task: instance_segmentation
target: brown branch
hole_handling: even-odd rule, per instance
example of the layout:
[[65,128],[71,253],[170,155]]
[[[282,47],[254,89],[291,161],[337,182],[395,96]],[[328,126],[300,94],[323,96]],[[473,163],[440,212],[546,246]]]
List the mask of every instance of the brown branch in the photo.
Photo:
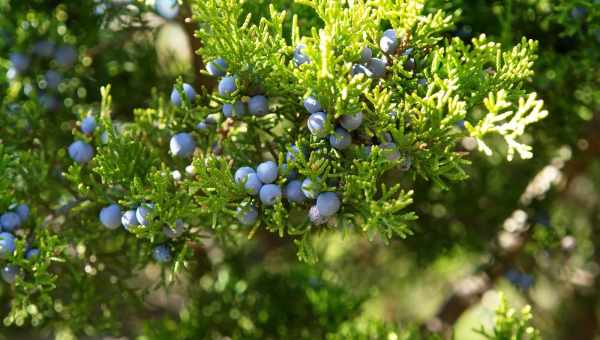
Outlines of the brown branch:
[[[422,324],[422,329],[426,331],[442,332],[446,338],[451,339],[453,326],[466,310],[479,301],[485,292],[492,288],[497,280],[505,274],[522,251],[532,233],[533,228],[526,228],[527,221],[523,221],[523,228],[517,231],[510,232],[503,227],[492,247],[489,261],[478,268],[474,273],[457,284],[452,293],[441,306],[435,317]],[[532,201],[542,198],[553,185],[568,183],[574,178],[587,169],[591,162],[600,155],[600,139],[596,132],[600,123],[600,119],[597,119],[588,125],[584,134],[587,147],[574,159],[568,162],[564,159],[558,158],[553,159],[548,166],[541,170],[529,184],[518,203],[519,208],[508,218],[504,222],[505,227],[515,217],[515,213],[527,208]],[[598,301],[596,294],[582,298],[580,293],[576,291],[577,306],[581,306],[583,313],[575,313],[572,317],[573,324],[587,324],[586,329],[571,333],[570,339],[592,338],[598,328],[597,317],[594,308],[585,308],[589,305],[595,306],[594,302],[587,303],[586,301]]]
[[195,76],[194,81],[195,88],[198,89],[205,87],[209,90],[216,86],[216,79],[213,78],[201,73],[205,66],[204,62],[198,52],[202,45],[201,41],[197,38],[195,36],[196,25],[192,18],[192,12],[189,4],[182,7],[178,20],[186,32],[192,53],[192,62]]

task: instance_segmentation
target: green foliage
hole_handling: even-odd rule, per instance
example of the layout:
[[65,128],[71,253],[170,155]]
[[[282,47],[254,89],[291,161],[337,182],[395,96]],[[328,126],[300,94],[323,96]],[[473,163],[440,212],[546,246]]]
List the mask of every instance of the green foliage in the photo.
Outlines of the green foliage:
[[530,324],[532,318],[531,307],[526,305],[520,312],[517,312],[513,309],[508,307],[505,298],[501,296],[500,304],[496,312],[496,316],[492,330],[488,331],[482,326],[477,332],[486,337],[486,339],[495,340],[541,340],[539,332]]
[[[420,290],[427,290],[427,304],[437,303],[449,281],[419,288],[433,266],[450,281],[476,265],[515,208],[530,179],[548,163],[560,172],[567,153],[588,148],[590,143],[575,132],[598,111],[599,9],[595,1],[548,1],[514,0],[482,5],[482,1],[344,0],[199,0],[179,2],[180,14],[169,23],[150,12],[153,1],[91,1],[73,2],[0,0],[0,214],[27,202],[32,217],[16,232],[16,252],[0,260],[0,268],[12,263],[21,269],[15,283],[0,285],[0,310],[5,328],[0,337],[22,338],[25,331],[94,337],[110,335],[144,339],[230,338],[235,339],[442,339],[441,335],[424,332],[423,316],[413,311]],[[581,215],[561,202],[552,205],[540,199],[522,210],[532,231],[525,250],[498,268],[516,267],[532,273],[563,262],[573,264],[575,274],[596,266],[591,236],[576,259],[550,253],[565,245],[558,241],[580,231],[582,221],[594,226],[593,199],[587,198]],[[312,223],[307,214],[314,202],[294,203],[283,198],[268,207],[233,180],[234,171],[242,166],[254,167],[267,159],[284,165],[275,184],[285,188],[292,172],[312,180],[321,190],[338,193],[342,208],[322,224]],[[314,136],[306,129],[308,115],[302,103],[307,96],[315,96],[327,114],[325,135],[333,134],[342,116],[363,112],[363,125],[351,132],[353,144],[345,150],[334,149],[328,139]],[[493,329],[477,331],[490,339],[540,339],[529,308],[517,314],[502,301]],[[192,67],[180,67],[174,59],[160,66],[154,44],[163,27],[182,28],[196,55]],[[97,217],[101,209],[114,202],[124,211],[153,203],[148,225],[125,230],[104,228]],[[237,91],[221,97],[201,65],[218,58],[227,60],[227,74],[236,76]],[[269,98],[269,114],[224,117],[222,106],[240,101],[247,107],[250,97],[261,94]],[[35,56],[33,46],[42,40],[73,47],[77,55],[71,65],[62,65],[53,57]],[[366,46],[386,65],[383,77],[371,77],[353,72]],[[177,158],[168,151],[172,135],[189,132],[197,145],[192,157]],[[76,139],[91,144],[95,154],[90,163],[74,164],[66,149]],[[378,44],[385,29],[395,29],[400,40],[397,50],[385,55]],[[566,179],[572,195],[596,182],[592,173]],[[569,217],[559,227],[533,220],[546,210]],[[252,227],[240,224],[238,211],[256,207],[259,219]],[[32,59],[28,69],[16,72],[10,53],[23,53]],[[170,250],[173,260],[157,264],[152,253],[158,244]],[[92,134],[80,132],[82,118],[92,115],[98,124]],[[156,295],[164,293],[182,299],[175,310]],[[182,89],[184,79],[194,87],[198,95],[190,102]],[[297,66],[293,57],[300,45],[310,62]],[[62,79],[54,89],[46,78],[49,70],[60,72]],[[576,290],[560,271],[546,277]],[[415,285],[410,297],[386,289]],[[183,97],[179,107],[168,100],[173,87]],[[459,257],[464,270],[449,274],[453,257]],[[41,250],[38,257],[26,259],[23,254],[33,246]],[[194,69],[178,77],[167,70]],[[422,308],[432,317],[432,306]]]

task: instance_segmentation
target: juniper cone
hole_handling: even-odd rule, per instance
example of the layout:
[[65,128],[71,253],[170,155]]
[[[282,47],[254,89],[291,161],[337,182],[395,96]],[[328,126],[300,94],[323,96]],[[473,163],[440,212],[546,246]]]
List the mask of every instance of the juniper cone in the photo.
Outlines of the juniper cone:
[[595,0],[559,1],[421,1],[273,0],[29,1],[5,0],[0,2],[0,339],[414,339],[554,340],[600,338],[599,237],[600,123],[600,8]]

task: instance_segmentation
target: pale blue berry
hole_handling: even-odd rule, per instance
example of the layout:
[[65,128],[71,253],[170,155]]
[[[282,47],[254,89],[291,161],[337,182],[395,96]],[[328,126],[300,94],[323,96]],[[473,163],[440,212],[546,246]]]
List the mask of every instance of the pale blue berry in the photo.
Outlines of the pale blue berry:
[[318,137],[324,137],[326,133],[325,128],[327,116],[324,112],[318,112],[310,115],[308,119],[307,124],[308,128],[312,134]]
[[0,258],[7,258],[8,256],[9,255],[13,253],[15,249],[15,239],[13,235],[11,233],[7,232],[1,232],[0,235]]
[[159,245],[154,248],[153,253],[153,257],[157,262],[162,263],[168,262],[170,261],[172,257],[170,249],[165,245]]
[[81,130],[83,133],[88,135],[92,134],[96,127],[96,121],[94,116],[87,116],[82,120],[81,125]]
[[135,229],[135,227],[139,226],[139,223],[136,216],[136,210],[129,210],[124,213],[121,218],[121,223],[126,230],[130,231],[134,229]]
[[227,103],[224,104],[222,109],[223,115],[227,118],[244,116],[246,113],[245,105],[244,104],[241,100],[236,100],[235,104]]
[[203,121],[199,123],[196,126],[196,128],[203,131],[207,131],[208,130],[208,126],[205,121]]
[[322,107],[318,100],[313,96],[310,96],[305,99],[304,100],[303,104],[305,108],[311,114],[322,111]]
[[570,13],[572,18],[576,20],[579,20],[583,18],[587,15],[588,12],[586,8],[581,6],[577,6],[573,8],[572,9]]
[[41,57],[45,57],[47,58],[51,56],[52,56],[55,47],[54,43],[48,40],[42,40],[35,43],[32,49],[32,53]]
[[43,94],[38,97],[38,100],[40,104],[45,109],[50,111],[54,111],[58,110],[60,106],[60,102],[58,100],[55,96],[46,94]]
[[414,58],[410,57],[412,58],[409,58],[405,61],[404,66],[405,70],[409,71],[413,71],[414,70],[416,66],[416,62]]
[[308,215],[310,220],[313,224],[320,225],[325,224],[327,221],[327,217],[321,215],[317,207],[316,206],[312,206],[309,210],[309,211]]
[[155,9],[158,14],[164,18],[168,20],[172,20],[178,15],[179,11],[179,6],[176,0],[156,0],[155,5]]
[[360,62],[362,63],[366,63],[371,57],[372,59],[372,50],[368,47],[366,47],[361,50],[360,58]]
[[306,200],[306,196],[304,194],[302,190],[302,182],[298,180],[291,180],[287,185],[285,189],[285,195],[288,201],[291,202],[302,203]]
[[373,77],[373,73],[367,66],[360,64],[356,64],[352,66],[351,73],[352,76],[357,76],[360,74],[364,74],[365,76],[370,78]]
[[266,184],[261,187],[259,196],[262,203],[267,206],[271,206],[275,204],[277,200],[281,198],[282,194],[282,190],[281,190],[280,186],[273,184]]
[[[183,83],[182,85],[183,91],[185,94],[189,103],[193,102],[196,96],[196,92],[193,87],[189,84],[187,83]],[[182,102],[182,98],[181,94],[176,87],[174,87],[171,93],[170,97],[172,104],[176,106],[180,106]]]
[[309,178],[307,178],[303,180],[302,184],[301,189],[305,196],[310,199],[315,199],[318,195],[320,192],[320,187],[319,183],[314,182]]
[[61,74],[53,70],[48,70],[44,76],[46,83],[48,88],[53,89],[57,89],[61,82],[62,82],[63,78]]
[[17,214],[13,212],[6,212],[0,216],[0,225],[3,229],[3,230],[11,232],[16,229],[21,225],[21,220],[18,214]]
[[16,212],[19,216],[22,222],[24,222],[28,220],[30,212],[28,205],[24,204],[19,204],[15,210]]
[[30,64],[30,58],[26,55],[22,53],[16,52],[12,53],[10,53],[9,58],[13,67],[16,71],[20,73],[26,71]]
[[283,163],[279,168],[279,173],[280,173],[282,177],[284,177],[288,179],[294,179],[297,177],[298,173],[296,169],[290,169],[287,163]]
[[226,76],[221,79],[218,84],[218,91],[221,96],[228,96],[230,95],[237,90],[237,86],[236,83],[237,77],[235,76]]
[[112,204],[103,208],[99,215],[100,222],[108,229],[113,230],[117,228],[121,225],[121,210],[119,206],[115,204]]
[[294,52],[294,56],[293,59],[297,66],[299,66],[306,63],[310,63],[310,58],[302,51],[307,47],[303,44],[299,44],[296,48]]
[[183,132],[175,135],[171,138],[170,143],[170,151],[173,156],[184,157],[188,157],[192,155],[196,147],[195,142],[191,134]]
[[266,97],[262,95],[258,95],[251,97],[248,102],[248,109],[250,114],[253,115],[258,116],[262,116],[266,115],[269,111],[268,105],[268,101]]
[[340,123],[342,127],[349,131],[355,130],[356,129],[361,126],[361,125],[363,121],[363,114],[362,112],[358,112],[353,115],[348,115],[350,114],[343,115],[340,119]]
[[25,255],[26,260],[27,259],[32,259],[30,258],[36,257],[40,255],[40,253],[39,249],[35,248],[28,249]]
[[256,173],[249,173],[246,177],[246,181],[244,185],[245,189],[252,195],[257,195],[260,191],[260,190],[263,185],[263,184],[259,178]]
[[387,142],[380,145],[382,152],[383,155],[387,160],[392,161],[398,160],[401,156],[401,154],[397,147],[395,143],[391,142]]
[[258,210],[254,207],[238,207],[237,210],[237,217],[239,222],[244,225],[249,226],[255,224],[258,218]]
[[337,194],[333,192],[323,192],[317,197],[316,206],[318,211],[321,216],[327,217],[332,216],[337,213],[340,208],[341,204]]
[[257,170],[256,168],[256,173],[261,182],[266,183],[273,183],[277,179],[278,173],[278,167],[276,163],[272,161],[267,161],[258,165]]
[[222,58],[218,58],[206,64],[206,69],[211,76],[217,77],[224,76],[226,72],[228,65],[224,59]]
[[155,206],[152,204],[141,204],[136,210],[136,218],[139,224],[143,225],[144,226],[148,226],[151,222],[148,217]]
[[301,152],[300,151],[297,146],[296,146],[292,144],[290,147],[291,151],[287,151],[286,156],[286,161],[289,162],[296,160],[296,156],[294,156]]
[[384,32],[382,37],[380,40],[380,47],[383,52],[387,54],[391,54],[394,53],[399,43],[397,35],[395,30],[391,29],[389,29]]
[[376,58],[371,58],[367,64],[367,68],[371,71],[371,77],[376,78],[380,78],[384,76],[385,75],[386,61],[382,59]]
[[178,237],[182,235],[184,232],[186,228],[186,224],[180,219],[175,220],[175,224],[174,228],[167,226],[163,227],[163,232],[166,237],[173,239]]
[[54,56],[55,61],[62,67],[71,67],[77,58],[77,52],[72,46],[68,45],[60,45],[56,50]]
[[336,128],[335,132],[334,133],[330,135],[329,140],[332,147],[336,149],[341,150],[348,148],[351,144],[352,142],[352,138],[351,136],[345,129],[341,128]]
[[252,174],[250,173],[255,173],[255,170],[250,167],[246,166],[237,169],[234,175],[234,177],[235,183],[239,184],[244,180],[246,179],[247,175]]
[[20,273],[20,269],[17,265],[9,264],[2,268],[1,275],[3,280],[9,284],[14,283],[17,277]]
[[68,151],[69,156],[76,162],[82,164],[87,162],[91,160],[94,154],[93,147],[88,144],[79,140],[74,142],[69,146]]

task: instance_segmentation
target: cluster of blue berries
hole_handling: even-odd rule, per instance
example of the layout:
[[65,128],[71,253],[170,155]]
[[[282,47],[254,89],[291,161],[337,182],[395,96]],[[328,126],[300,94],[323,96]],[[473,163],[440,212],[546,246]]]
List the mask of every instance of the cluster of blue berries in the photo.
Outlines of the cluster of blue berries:
[[227,75],[228,63],[222,58],[218,58],[206,64],[206,71],[212,76],[221,78],[218,84],[218,91],[219,95],[233,101],[224,104],[222,108],[222,113],[225,118],[242,117],[248,114],[253,115],[258,117],[266,115],[269,111],[268,98],[263,95],[255,95],[250,97],[246,103],[239,98],[234,98],[233,96],[238,89],[238,77],[235,75]]
[[[138,206],[124,212],[118,204],[112,204],[102,208],[99,214],[99,219],[102,225],[107,229],[114,230],[122,226],[129,232],[133,232],[138,228],[145,228],[152,222],[150,218],[154,207],[153,203],[143,203]],[[186,225],[182,220],[178,219],[173,228],[168,226],[163,227],[163,232],[166,237],[170,239],[175,239],[182,235],[186,229]],[[169,247],[165,243],[155,247],[153,254],[154,259],[158,262],[162,263],[170,261],[171,255]]]
[[[86,142],[82,140],[75,140],[68,148],[68,153],[71,158],[77,163],[82,164],[89,162],[93,158],[94,154],[94,150],[92,146]],[[80,124],[80,130],[86,135],[92,135],[96,128],[96,121],[95,117],[90,115],[85,117]]]
[[[352,142],[352,137],[350,132],[359,128],[362,124],[364,118],[363,113],[360,111],[353,114],[346,114],[341,116],[338,121],[339,125],[335,128],[334,132],[329,135],[329,142],[332,147],[336,149],[341,150],[348,148]],[[312,135],[322,138],[327,136],[327,116],[318,100],[314,96],[309,96],[304,101],[304,106],[309,113],[311,114],[307,121],[307,126]]]
[[[0,260],[5,259],[14,253],[16,248],[15,244],[16,240],[16,232],[29,218],[30,211],[28,206],[24,204],[21,204],[8,211],[0,215]],[[0,273],[3,280],[8,283],[13,283],[22,270],[16,265],[10,264],[3,265]],[[39,255],[39,249],[35,248],[29,248],[24,255],[27,260]]]
[[[320,185],[309,178],[303,180],[297,179],[297,173],[291,169],[284,163],[279,167],[274,161],[265,161],[257,166],[256,169],[246,166],[238,168],[234,175],[234,180],[237,184],[242,185],[250,195],[258,196],[262,206],[268,207],[272,206],[284,197],[289,203],[304,204],[316,199],[316,203],[309,209],[308,215],[311,221],[316,224],[322,224],[339,211],[341,203],[337,194],[333,192],[321,192]],[[259,214],[256,206],[241,206],[237,208],[238,219],[242,225],[252,225],[256,223]],[[287,183],[283,189],[276,181],[280,175],[286,178]],[[292,154],[288,153],[288,161],[294,158]]]
[[[14,52],[9,55],[11,65],[7,72],[7,79],[14,79],[27,73],[32,64],[41,63],[45,63],[48,68],[42,77],[37,82],[37,86],[40,92],[36,94],[40,103],[46,110],[57,110],[60,106],[60,102],[55,95],[63,81],[63,71],[73,66],[77,58],[77,51],[70,45],[65,44],[59,45],[49,40],[40,40],[34,44],[27,52]],[[33,93],[33,87],[28,83],[23,87],[26,94]]]
[[[380,78],[384,76],[388,62],[385,56],[386,55],[390,55],[395,53],[399,45],[399,39],[395,30],[391,29],[387,29],[383,34],[380,40],[380,49],[385,54],[382,58],[374,58],[372,48],[366,47],[361,50],[359,62],[353,65],[351,72],[352,76],[356,76],[362,74],[370,78]],[[412,61],[414,64],[414,59]]]

